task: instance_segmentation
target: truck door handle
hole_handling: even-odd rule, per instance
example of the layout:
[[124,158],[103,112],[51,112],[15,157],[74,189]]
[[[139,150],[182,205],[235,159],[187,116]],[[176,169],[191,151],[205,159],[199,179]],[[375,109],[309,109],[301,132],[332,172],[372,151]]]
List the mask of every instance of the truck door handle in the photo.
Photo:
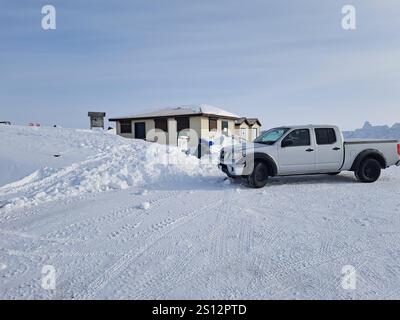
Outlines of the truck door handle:
[[342,148],[336,147],[335,147],[331,150],[337,151],[341,149]]
[[307,152],[313,152],[315,150],[310,148],[305,151]]

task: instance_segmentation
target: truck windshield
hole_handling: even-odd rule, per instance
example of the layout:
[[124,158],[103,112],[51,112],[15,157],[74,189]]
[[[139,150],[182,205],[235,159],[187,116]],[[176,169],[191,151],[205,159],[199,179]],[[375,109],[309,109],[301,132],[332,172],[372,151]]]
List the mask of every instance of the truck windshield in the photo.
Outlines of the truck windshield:
[[258,137],[254,140],[255,143],[259,143],[263,144],[272,145],[280,139],[286,132],[290,130],[290,128],[275,128],[267,131]]

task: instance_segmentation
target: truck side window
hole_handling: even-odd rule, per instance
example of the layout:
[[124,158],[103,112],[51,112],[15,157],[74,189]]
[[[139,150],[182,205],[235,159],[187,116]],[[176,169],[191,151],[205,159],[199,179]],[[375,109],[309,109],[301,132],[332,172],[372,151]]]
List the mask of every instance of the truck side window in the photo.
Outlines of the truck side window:
[[319,129],[315,129],[316,138],[318,146],[319,145],[328,145],[336,143],[337,141],[335,130],[332,128],[317,128]]
[[[302,146],[308,146],[311,144],[310,133],[309,129],[298,129],[293,131],[286,136],[282,142],[282,145],[286,145],[291,147]],[[286,143],[289,142],[289,144]]]

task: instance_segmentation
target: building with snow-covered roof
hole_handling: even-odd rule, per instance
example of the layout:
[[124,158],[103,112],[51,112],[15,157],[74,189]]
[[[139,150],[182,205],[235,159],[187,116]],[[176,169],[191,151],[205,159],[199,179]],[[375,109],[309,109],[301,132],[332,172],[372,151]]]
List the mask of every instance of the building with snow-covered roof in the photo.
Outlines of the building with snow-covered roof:
[[[247,129],[254,128],[258,132],[251,131],[251,134],[243,134],[242,138],[246,140],[252,140],[260,133],[261,123],[256,118],[244,118],[238,115],[216,107],[208,105],[189,105],[169,108],[165,108],[146,113],[129,116],[119,117],[108,119],[116,122],[117,134],[128,138],[144,139],[150,141],[154,141],[174,145],[178,145],[180,138],[186,137],[190,147],[196,147],[200,140],[205,141],[212,141],[220,135],[235,135],[240,136],[240,130],[246,125]],[[245,119],[245,125],[235,125],[239,119]],[[197,133],[197,139],[190,137],[191,133]]]

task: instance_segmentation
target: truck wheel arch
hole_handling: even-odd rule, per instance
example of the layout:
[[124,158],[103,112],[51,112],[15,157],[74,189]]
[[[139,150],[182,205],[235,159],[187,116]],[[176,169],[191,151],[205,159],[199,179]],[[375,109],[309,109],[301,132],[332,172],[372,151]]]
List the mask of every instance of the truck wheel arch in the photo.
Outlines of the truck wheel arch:
[[257,162],[262,162],[267,166],[269,175],[272,176],[272,177],[277,175],[278,169],[276,163],[272,157],[266,154],[262,153],[256,153],[258,152],[254,153],[254,163]]
[[350,171],[356,171],[359,167],[363,160],[370,158],[377,160],[380,164],[382,169],[388,168],[387,167],[387,162],[383,154],[379,151],[375,149],[367,149],[358,154],[354,161]]

